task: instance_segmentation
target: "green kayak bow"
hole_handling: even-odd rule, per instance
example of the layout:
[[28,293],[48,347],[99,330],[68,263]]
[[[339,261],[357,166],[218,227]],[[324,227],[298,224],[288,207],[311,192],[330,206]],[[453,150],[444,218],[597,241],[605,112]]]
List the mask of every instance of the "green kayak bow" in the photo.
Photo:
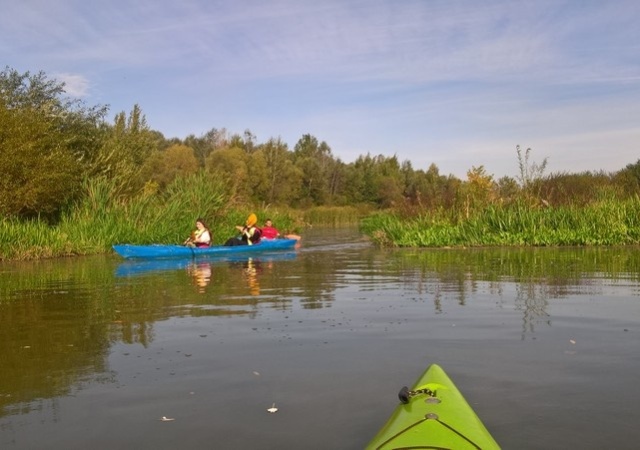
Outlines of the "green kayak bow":
[[369,444],[366,449],[499,449],[499,446],[451,380],[440,366],[435,364],[430,366],[411,390],[405,387],[399,393],[400,403],[388,421]]

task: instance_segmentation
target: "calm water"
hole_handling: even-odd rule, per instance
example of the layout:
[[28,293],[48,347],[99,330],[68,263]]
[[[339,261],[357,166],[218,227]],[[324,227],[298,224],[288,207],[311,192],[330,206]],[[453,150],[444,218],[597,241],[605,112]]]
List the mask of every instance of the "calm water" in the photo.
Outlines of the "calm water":
[[[640,260],[638,248],[604,249],[377,250],[366,243],[352,230],[309,230],[301,250],[250,259],[128,263],[114,256],[0,264],[0,448],[7,449],[246,449],[251,448],[362,449],[395,408],[399,387],[412,384],[430,363],[438,363],[447,371],[504,449],[638,448],[640,441]],[[278,413],[266,412],[274,403]]]

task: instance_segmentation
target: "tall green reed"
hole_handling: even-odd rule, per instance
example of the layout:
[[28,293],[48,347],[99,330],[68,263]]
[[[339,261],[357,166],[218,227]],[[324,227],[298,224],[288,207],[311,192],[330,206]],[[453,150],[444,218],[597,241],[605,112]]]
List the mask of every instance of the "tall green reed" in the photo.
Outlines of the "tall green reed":
[[356,225],[365,215],[371,211],[370,207],[364,206],[319,206],[308,209],[303,212],[303,219],[306,224],[317,226],[333,226]]
[[551,246],[556,245],[623,245],[640,243],[640,201],[636,198],[623,201],[608,200],[583,206],[570,205],[553,208],[532,208],[522,203],[507,205],[491,205],[472,215],[466,220],[452,220],[434,215],[407,219],[391,214],[376,214],[365,219],[362,224],[362,228],[377,244],[392,246],[425,247],[501,245]]
[[72,253],[72,249],[66,236],[58,230],[52,228],[45,222],[37,219],[22,221],[12,218],[4,218],[0,220],[0,259],[27,259],[44,258],[59,255],[66,255]]
[[198,217],[212,218],[226,206],[226,199],[223,186],[204,173],[178,178],[161,194],[151,195],[143,193],[131,199],[112,197],[109,181],[102,179],[92,180],[87,187],[87,195],[82,203],[63,219],[60,227],[68,230],[74,240],[103,248],[115,243],[177,243],[185,239]]
[[199,216],[215,224],[215,218],[223,215],[228,205],[224,185],[203,172],[195,175],[177,179],[163,193],[150,195],[142,193],[132,198],[119,197],[117,183],[103,177],[86,180],[84,186],[85,196],[65,212],[57,225],[51,226],[40,220],[26,221],[7,219],[0,220],[0,259],[26,259],[59,256],[89,254],[105,252],[115,243],[181,243],[195,226],[195,221]]

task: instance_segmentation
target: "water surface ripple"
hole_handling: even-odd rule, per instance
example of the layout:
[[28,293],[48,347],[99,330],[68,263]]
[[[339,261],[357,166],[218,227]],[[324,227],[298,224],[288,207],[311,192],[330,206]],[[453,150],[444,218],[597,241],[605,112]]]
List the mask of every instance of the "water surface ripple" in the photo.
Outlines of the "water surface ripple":
[[[148,449],[242,449],[251,448],[362,449],[396,407],[398,388],[410,384],[432,363],[439,363],[450,375],[503,448],[531,449],[550,448],[637,448],[640,437],[640,391],[636,388],[640,364],[640,261],[638,248],[438,249],[375,249],[353,229],[309,229],[303,236],[303,246],[297,251],[209,260],[124,261],[114,256],[0,264],[0,447],[10,449]],[[275,404],[276,414],[266,411]]]

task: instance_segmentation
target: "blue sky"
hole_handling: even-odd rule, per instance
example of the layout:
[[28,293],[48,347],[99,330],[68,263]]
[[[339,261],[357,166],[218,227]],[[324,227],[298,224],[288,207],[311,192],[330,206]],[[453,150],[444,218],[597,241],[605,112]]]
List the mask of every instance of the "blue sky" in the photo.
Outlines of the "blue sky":
[[640,1],[636,0],[356,0],[258,0],[254,1],[176,0],[0,0],[0,64],[24,72],[43,72],[67,84],[67,94],[81,98],[90,105],[102,104],[110,106],[110,117],[139,103],[150,127],[169,137],[200,136],[215,126],[238,134],[249,128],[261,143],[278,136],[292,148],[301,136],[308,133],[328,143],[334,155],[347,163],[369,152],[411,161],[415,169],[426,169],[434,162],[442,173],[464,178],[471,167],[483,165],[494,177],[518,175],[516,145],[531,147],[534,162],[548,157],[548,172],[615,171],[640,159]]

